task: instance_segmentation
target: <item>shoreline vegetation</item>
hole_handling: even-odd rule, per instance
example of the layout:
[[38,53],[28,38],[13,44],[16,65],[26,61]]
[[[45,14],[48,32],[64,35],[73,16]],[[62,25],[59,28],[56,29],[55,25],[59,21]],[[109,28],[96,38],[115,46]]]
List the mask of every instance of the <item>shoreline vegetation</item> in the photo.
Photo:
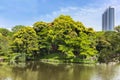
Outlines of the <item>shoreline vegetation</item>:
[[36,22],[31,26],[33,27],[21,25],[17,25],[12,28],[11,31],[5,28],[0,28],[0,64],[11,64],[17,62],[36,61],[48,62],[63,63],[73,63],[88,64],[107,63],[114,62],[118,63],[120,60],[120,27],[119,25],[115,27],[115,31],[95,31],[91,28],[83,25],[83,23],[78,21],[74,21],[70,16],[64,15],[60,15],[60,16],[56,18],[51,22],[44,22],[42,21]]

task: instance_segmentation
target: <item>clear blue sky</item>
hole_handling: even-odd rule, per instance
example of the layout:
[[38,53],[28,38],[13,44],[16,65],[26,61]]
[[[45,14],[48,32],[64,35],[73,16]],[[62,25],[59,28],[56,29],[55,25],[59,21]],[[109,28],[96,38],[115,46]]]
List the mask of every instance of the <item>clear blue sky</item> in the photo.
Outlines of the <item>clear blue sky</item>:
[[115,11],[116,17],[115,21],[116,19],[115,25],[119,25],[120,23],[120,0],[0,0],[0,27],[8,28],[9,29],[16,25],[26,25],[32,26],[33,23],[37,21],[42,21],[49,22],[53,21],[53,19],[61,14],[70,15],[74,20],[83,22],[83,23],[85,26],[94,28],[96,30],[101,30],[101,16],[104,11],[107,7],[112,6],[115,8],[116,12]]

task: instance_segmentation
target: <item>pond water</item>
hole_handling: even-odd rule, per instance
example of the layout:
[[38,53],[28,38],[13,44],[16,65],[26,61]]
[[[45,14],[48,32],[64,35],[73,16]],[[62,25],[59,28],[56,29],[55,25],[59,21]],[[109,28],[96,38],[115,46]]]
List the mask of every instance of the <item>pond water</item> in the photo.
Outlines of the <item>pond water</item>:
[[80,64],[51,64],[39,62],[28,62],[28,63],[17,66],[0,66],[0,80],[120,80],[120,64],[108,65],[104,64],[96,65],[92,65],[84,64],[86,65]]

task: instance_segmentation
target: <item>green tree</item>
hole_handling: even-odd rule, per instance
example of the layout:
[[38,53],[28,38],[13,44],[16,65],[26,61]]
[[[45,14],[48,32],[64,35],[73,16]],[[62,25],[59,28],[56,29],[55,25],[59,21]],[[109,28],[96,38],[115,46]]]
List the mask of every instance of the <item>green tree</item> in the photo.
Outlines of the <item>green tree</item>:
[[9,55],[10,51],[10,39],[9,38],[4,36],[0,33],[0,57],[2,57],[6,60],[8,60],[8,58],[10,54]]
[[0,28],[0,32],[3,36],[7,36],[11,35],[11,33],[8,29],[4,28]]
[[119,47],[120,44],[119,39],[120,41],[119,33],[117,32],[112,31],[108,31],[106,32],[100,36],[98,37],[97,42],[97,46],[96,47],[99,52],[99,55],[98,60],[101,62],[106,62],[107,63],[112,61],[116,61],[117,59],[117,62],[120,54],[119,50],[120,52],[120,47],[119,49],[120,45]]
[[80,56],[84,56],[84,59],[89,58],[87,57],[91,57],[95,55],[96,55],[97,52],[95,46],[95,31],[91,28],[85,28],[85,27],[81,22],[77,22],[73,20],[70,16],[60,15],[59,17],[55,18],[53,22],[49,23],[43,22],[36,22],[33,26],[33,27],[36,32],[38,36],[39,44],[39,50],[38,52],[42,55],[52,54],[57,53],[61,55],[66,58],[78,57],[82,59],[83,59],[83,57],[81,58]]
[[26,55],[26,58],[28,58],[36,54],[34,53],[37,49],[38,51],[38,42],[36,33],[33,28],[29,27],[26,27],[21,29],[13,35],[13,39],[12,48],[11,48],[13,53],[21,53],[21,55]]
[[23,25],[17,25],[13,27],[12,30],[14,33],[18,31],[23,28],[25,28],[25,26]]
[[89,29],[85,28],[83,24],[80,22],[76,22],[69,16],[60,15],[60,16],[53,21],[53,26],[52,24],[53,28],[52,26],[54,33],[53,31],[53,36],[52,36],[54,41],[53,41],[56,46],[58,46],[58,50],[59,50],[64,53],[68,56],[79,56],[84,55],[85,57],[85,58],[89,56],[92,56],[96,54],[95,46],[93,46],[93,42],[95,39],[93,34],[96,33],[92,30],[94,29]]
[[33,24],[33,28],[36,32],[38,37],[38,45],[39,43],[38,49],[39,47],[38,53],[43,56],[50,53],[51,45],[51,41],[48,36],[49,36],[50,29],[50,25],[52,24],[49,23],[41,22],[37,22]]
[[115,27],[115,31],[120,32],[120,25],[119,25]]

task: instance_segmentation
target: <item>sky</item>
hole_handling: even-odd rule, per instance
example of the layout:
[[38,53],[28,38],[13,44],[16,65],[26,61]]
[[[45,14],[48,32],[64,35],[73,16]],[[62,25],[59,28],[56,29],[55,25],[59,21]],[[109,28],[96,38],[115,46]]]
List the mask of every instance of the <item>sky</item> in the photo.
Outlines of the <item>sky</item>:
[[83,23],[86,27],[91,27],[95,30],[97,31],[101,31],[102,29],[102,15],[105,10],[110,6],[114,7],[115,9],[115,26],[120,25],[120,0],[0,0],[0,27],[1,27],[5,28],[10,29],[16,25],[20,25],[31,26],[36,22],[38,21],[51,22],[57,17],[62,14],[71,16],[75,21],[79,21]]

